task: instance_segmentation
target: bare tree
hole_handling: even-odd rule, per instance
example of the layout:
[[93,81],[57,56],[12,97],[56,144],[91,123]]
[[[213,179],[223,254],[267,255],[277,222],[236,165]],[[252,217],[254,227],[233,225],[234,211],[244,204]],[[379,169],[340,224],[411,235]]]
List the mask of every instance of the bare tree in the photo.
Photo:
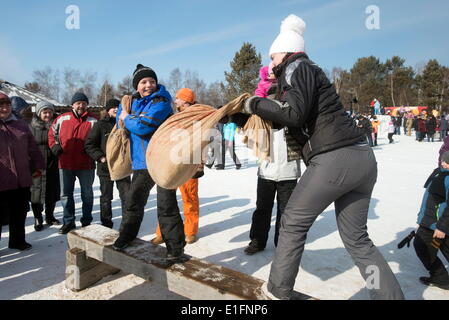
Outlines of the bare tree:
[[331,81],[333,82],[336,89],[338,95],[342,86],[342,82],[343,80],[342,75],[343,69],[338,67],[334,67],[332,70],[331,75]]
[[178,90],[182,88],[183,83],[182,74],[179,68],[174,68],[170,73],[169,78],[167,84],[167,90],[174,96]]
[[80,72],[77,70],[70,68],[65,68],[63,72],[64,93],[63,98],[64,103],[69,104],[70,104],[72,95],[79,90],[79,84]]
[[205,99],[201,102],[207,105],[209,105],[215,107],[221,106],[225,104],[225,94],[226,90],[225,85],[221,82],[217,81],[210,84],[207,88]]
[[132,80],[131,76],[125,76],[122,81],[118,83],[117,88],[117,93],[120,98],[125,95],[130,95],[132,94],[134,90],[133,87]]
[[41,88],[39,84],[40,83],[34,82],[28,82],[23,86],[29,91],[35,93],[41,93]]
[[96,89],[97,73],[95,72],[87,71],[83,74],[78,70],[69,67],[64,69],[63,74],[63,81],[65,89],[63,99],[65,103],[70,104],[70,100],[74,93],[78,91],[82,92],[87,95],[91,102],[91,103],[95,102],[96,93]]
[[80,78],[80,91],[84,92],[91,100],[94,100],[91,102],[98,102],[93,99],[97,96],[96,94],[97,90],[96,87],[97,77],[97,73],[92,71],[86,71]]
[[37,70],[33,71],[33,82],[38,83],[39,85],[39,93],[44,95],[55,100],[59,100],[60,96],[60,86],[59,71],[48,66],[41,70]]
[[109,100],[114,98],[115,96],[115,91],[113,87],[109,82],[107,79],[105,79],[102,86],[101,87],[99,93],[97,97],[97,103],[102,106],[106,106],[106,102]]

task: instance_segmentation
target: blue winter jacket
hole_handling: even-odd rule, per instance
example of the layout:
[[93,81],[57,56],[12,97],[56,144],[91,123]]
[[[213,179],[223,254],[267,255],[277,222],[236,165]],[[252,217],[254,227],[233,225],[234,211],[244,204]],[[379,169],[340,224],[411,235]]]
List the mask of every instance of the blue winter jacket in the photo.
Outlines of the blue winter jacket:
[[232,122],[224,124],[223,129],[223,135],[225,140],[230,141],[234,141],[236,132],[237,126],[235,123]]
[[437,229],[449,235],[449,170],[438,168],[432,172],[425,185],[426,189],[424,194],[420,210],[418,216],[417,223],[422,226],[433,230]]
[[[133,99],[130,115],[126,117],[124,123],[126,128],[130,133],[131,148],[132,168],[134,170],[140,170],[147,169],[145,155],[150,140],[153,134],[157,129],[168,117],[172,115],[172,108],[171,106],[172,100],[171,96],[163,85],[158,85],[158,90],[152,94],[143,98]],[[122,111],[122,107],[120,103],[116,118],[116,124]]]

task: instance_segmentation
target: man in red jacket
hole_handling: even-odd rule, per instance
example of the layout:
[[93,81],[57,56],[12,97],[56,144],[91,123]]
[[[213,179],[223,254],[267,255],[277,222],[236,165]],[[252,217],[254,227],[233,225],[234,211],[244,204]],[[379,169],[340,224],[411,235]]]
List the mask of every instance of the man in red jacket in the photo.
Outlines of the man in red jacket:
[[63,221],[63,225],[59,231],[60,234],[65,234],[76,228],[75,221],[75,204],[73,196],[75,181],[78,177],[81,189],[82,209],[82,217],[80,220],[83,227],[90,225],[92,220],[93,194],[92,186],[94,181],[94,177],[95,165],[93,161],[85,151],[84,146],[92,126],[97,122],[97,118],[87,112],[87,108],[89,101],[86,95],[80,92],[76,92],[72,98],[72,111],[63,114],[56,118],[49,132],[48,140],[50,148],[55,155],[59,156],[59,162],[61,189],[61,200],[64,211]]

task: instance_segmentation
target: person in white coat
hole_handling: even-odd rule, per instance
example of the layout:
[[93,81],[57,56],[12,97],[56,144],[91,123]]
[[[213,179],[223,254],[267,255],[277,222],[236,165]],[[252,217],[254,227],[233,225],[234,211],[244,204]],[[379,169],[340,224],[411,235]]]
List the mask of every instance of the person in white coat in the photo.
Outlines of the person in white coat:
[[256,209],[253,214],[250,232],[250,243],[243,251],[248,255],[252,255],[265,249],[269,235],[273,205],[276,197],[277,203],[276,219],[275,228],[274,243],[277,247],[280,225],[280,220],[292,192],[296,186],[298,179],[301,175],[300,163],[299,156],[294,157],[295,159],[289,161],[288,157],[286,129],[273,130],[271,134],[272,142],[272,148],[270,152],[272,157],[271,161],[264,160],[260,163],[258,171],[257,194]]

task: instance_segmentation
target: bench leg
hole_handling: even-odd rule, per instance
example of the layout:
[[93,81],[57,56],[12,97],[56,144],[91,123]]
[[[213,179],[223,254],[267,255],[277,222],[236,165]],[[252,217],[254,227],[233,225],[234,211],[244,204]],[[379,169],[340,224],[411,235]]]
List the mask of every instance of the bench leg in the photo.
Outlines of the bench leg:
[[77,248],[73,248],[66,251],[66,287],[73,291],[80,291],[85,289],[108,275],[114,274],[120,271],[120,269],[115,268],[92,258],[87,257],[84,250]]

